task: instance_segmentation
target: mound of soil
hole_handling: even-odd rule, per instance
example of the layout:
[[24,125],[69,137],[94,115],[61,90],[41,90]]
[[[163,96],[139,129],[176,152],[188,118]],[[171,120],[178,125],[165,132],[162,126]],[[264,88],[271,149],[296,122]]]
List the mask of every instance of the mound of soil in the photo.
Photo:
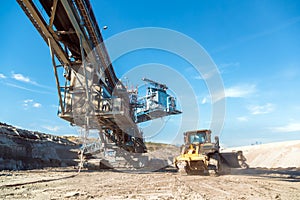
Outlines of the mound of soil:
[[296,140],[294,141],[289,141],[272,143],[248,146],[225,149],[233,151],[236,150],[242,150],[244,155],[247,159],[247,163],[250,167],[259,168],[300,168],[300,140]]

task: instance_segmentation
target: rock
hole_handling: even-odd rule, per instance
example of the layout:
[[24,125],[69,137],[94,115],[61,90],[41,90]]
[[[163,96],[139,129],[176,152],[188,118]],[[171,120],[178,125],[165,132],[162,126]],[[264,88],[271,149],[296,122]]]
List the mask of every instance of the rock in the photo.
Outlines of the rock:
[[47,134],[19,129],[4,123],[0,123],[0,170],[16,170],[31,169],[49,167],[72,166],[76,165],[77,152],[73,150],[80,147],[74,143],[69,141],[66,139],[62,139],[58,136],[47,135]]
[[78,196],[81,194],[78,192],[69,192],[65,194],[64,197],[64,198],[68,198]]

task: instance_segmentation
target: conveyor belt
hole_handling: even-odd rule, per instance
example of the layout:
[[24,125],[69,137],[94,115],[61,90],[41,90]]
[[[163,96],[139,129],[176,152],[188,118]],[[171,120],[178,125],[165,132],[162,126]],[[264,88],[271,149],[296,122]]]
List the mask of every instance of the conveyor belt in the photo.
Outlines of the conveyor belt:
[[[39,1],[43,9],[50,19],[53,14],[53,27],[50,26],[42,16],[39,10],[32,0],[17,0],[26,14],[32,22],[46,42],[48,43],[48,37],[53,38],[59,47],[54,48],[55,53],[59,60],[64,64],[70,65],[75,60],[78,64],[82,62],[82,57],[80,50],[80,35],[82,36],[85,53],[84,58],[95,47],[102,43],[103,39],[89,1],[87,0],[78,0],[74,1],[64,0],[57,0],[56,10],[54,14],[51,12],[55,2],[54,0],[41,0]],[[110,88],[115,86],[118,81],[112,66],[106,49],[104,45],[100,45],[100,50],[96,52],[101,59],[101,63],[105,69],[105,74],[110,86],[108,90],[112,92]],[[65,50],[66,46],[71,53],[74,60],[67,58],[70,57]],[[84,26],[81,25],[81,19],[84,23]],[[58,48],[62,49],[58,50]]]
[[[106,91],[106,98],[111,98],[116,96],[120,99],[122,110],[115,112],[110,111],[106,113],[100,112],[94,112],[94,116],[89,116],[97,123],[96,127],[100,130],[111,130],[114,134],[112,139],[117,140],[118,145],[123,146],[129,141],[134,143],[139,152],[147,151],[142,139],[142,135],[132,118],[132,113],[127,111],[130,107],[129,103],[128,94],[125,88],[116,76],[108,54],[104,44],[102,46],[103,39],[89,0],[17,0],[20,6],[50,48],[57,85],[60,104],[60,117],[81,127],[87,126],[82,120],[78,122],[73,117],[77,114],[74,110],[74,95],[76,98],[74,88],[91,93],[96,90],[95,95],[100,94],[101,96],[98,101],[98,105],[103,97],[103,91]],[[91,53],[96,61],[94,61],[88,72],[91,73],[94,69],[98,69],[97,76],[87,77],[86,67],[84,67],[84,61]],[[64,83],[66,84],[61,84],[61,75],[58,74],[58,67],[63,67],[66,72]],[[81,88],[76,85],[79,81],[84,82],[82,77],[89,80]],[[121,89],[119,94],[112,94],[117,84]],[[77,97],[78,102],[85,95]],[[132,129],[133,133],[128,133],[127,130]],[[60,63],[56,64],[55,56]],[[79,108],[84,105],[78,104]],[[89,88],[94,86],[94,89]],[[94,93],[89,95],[94,96]]]

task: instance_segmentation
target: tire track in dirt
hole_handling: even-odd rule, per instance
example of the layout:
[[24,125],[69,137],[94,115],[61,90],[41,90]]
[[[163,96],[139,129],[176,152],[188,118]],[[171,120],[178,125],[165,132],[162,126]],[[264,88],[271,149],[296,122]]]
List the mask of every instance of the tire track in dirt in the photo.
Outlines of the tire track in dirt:
[[[181,175],[173,171],[141,173],[127,173],[112,171],[82,171],[79,175],[71,178],[58,180],[49,182],[38,182],[26,185],[2,188],[0,188],[0,199],[97,199],[194,199],[203,199],[207,200],[214,199],[223,199],[227,200],[232,199],[300,199],[300,181],[299,177],[287,179],[285,175],[281,178],[273,173],[263,174],[245,174],[241,173],[216,177],[202,176],[193,176]],[[33,174],[29,171],[15,172],[14,179],[10,176],[0,176],[0,182],[7,184],[19,183],[30,180],[38,180],[49,177],[54,178],[68,176],[74,173],[70,171],[49,171],[41,170],[40,173],[36,170]]]

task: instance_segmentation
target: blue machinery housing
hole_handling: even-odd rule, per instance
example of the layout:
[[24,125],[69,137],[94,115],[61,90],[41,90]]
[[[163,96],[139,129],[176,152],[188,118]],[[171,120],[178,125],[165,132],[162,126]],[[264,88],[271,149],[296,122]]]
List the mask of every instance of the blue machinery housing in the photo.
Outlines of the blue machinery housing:
[[152,86],[147,87],[147,92],[146,96],[141,98],[137,103],[137,105],[141,105],[142,106],[136,108],[135,113],[135,119],[136,123],[144,122],[150,120],[151,120],[169,115],[179,114],[182,112],[176,109],[176,101],[175,97],[172,96],[167,93],[167,89],[168,89],[166,85],[144,78],[143,80],[151,84]]

